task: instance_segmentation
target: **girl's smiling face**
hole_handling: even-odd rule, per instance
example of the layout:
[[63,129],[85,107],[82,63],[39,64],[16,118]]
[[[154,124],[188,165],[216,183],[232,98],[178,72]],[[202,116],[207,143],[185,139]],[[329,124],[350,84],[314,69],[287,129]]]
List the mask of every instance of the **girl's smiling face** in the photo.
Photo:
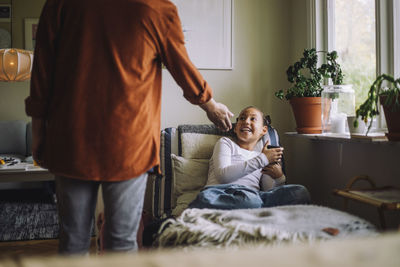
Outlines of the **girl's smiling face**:
[[234,129],[239,145],[244,144],[256,144],[259,139],[265,134],[266,134],[268,130],[268,126],[264,125],[264,120],[262,112],[255,108],[251,107],[242,111],[238,117],[236,125]]

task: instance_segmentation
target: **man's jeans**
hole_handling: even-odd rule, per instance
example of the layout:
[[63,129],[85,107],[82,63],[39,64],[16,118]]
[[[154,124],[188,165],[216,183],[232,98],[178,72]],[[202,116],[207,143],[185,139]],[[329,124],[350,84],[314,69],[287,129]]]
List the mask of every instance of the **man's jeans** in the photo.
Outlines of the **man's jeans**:
[[135,178],[119,182],[105,182],[89,181],[56,176],[56,189],[60,223],[60,235],[59,254],[86,254],[89,250],[95,209],[97,200],[98,189],[101,184],[104,203],[105,222],[104,241],[106,250],[117,251],[133,251],[137,250],[137,232],[141,217],[147,178],[147,172]]
[[223,184],[219,185],[209,186],[202,190],[193,202],[188,206],[191,208],[204,208],[229,210],[234,209],[247,209],[254,208],[271,207],[283,205],[308,204],[310,203],[310,196],[307,189],[303,186],[299,185],[284,185],[273,188],[267,191],[259,191],[245,186],[233,184]]

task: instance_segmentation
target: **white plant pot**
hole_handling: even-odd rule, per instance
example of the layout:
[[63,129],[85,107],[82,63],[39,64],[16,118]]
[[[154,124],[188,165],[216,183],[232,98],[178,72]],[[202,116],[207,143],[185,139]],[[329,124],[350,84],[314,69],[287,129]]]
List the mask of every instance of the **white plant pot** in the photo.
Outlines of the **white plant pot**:
[[348,126],[350,134],[354,133],[355,134],[365,134],[368,128],[367,126],[369,123],[369,119],[366,126],[365,122],[359,117],[357,119],[358,123],[358,127],[354,127],[354,122],[356,119],[356,117],[354,116],[348,116],[347,119]]

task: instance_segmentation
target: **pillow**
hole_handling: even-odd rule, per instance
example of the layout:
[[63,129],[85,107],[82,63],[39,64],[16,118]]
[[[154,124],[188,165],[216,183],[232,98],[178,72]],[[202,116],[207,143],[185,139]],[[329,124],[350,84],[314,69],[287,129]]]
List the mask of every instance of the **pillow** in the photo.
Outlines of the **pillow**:
[[216,143],[222,136],[218,135],[209,134],[195,133],[181,133],[181,150],[182,148],[181,154],[184,158],[193,159],[210,159],[212,155],[214,147]]
[[172,198],[173,198],[173,202],[177,204],[173,211],[172,210],[172,215],[176,216],[180,214],[183,210],[187,208],[188,204],[193,201],[202,188],[204,187],[207,181],[208,175],[208,167],[209,159],[189,159],[178,156],[171,154],[172,164],[173,193]]
[[172,210],[171,214],[175,217],[179,216],[185,209],[187,209],[189,204],[196,198],[200,191],[201,190],[198,190],[194,191],[188,191],[180,195],[176,200],[176,205],[174,209]]
[[213,148],[216,142],[220,137],[225,136],[233,136],[233,131],[224,132],[220,130],[214,125],[203,125],[189,124],[187,125],[179,125],[178,130],[179,138],[178,136],[179,148],[179,155],[188,158],[201,159],[210,158],[212,154]]

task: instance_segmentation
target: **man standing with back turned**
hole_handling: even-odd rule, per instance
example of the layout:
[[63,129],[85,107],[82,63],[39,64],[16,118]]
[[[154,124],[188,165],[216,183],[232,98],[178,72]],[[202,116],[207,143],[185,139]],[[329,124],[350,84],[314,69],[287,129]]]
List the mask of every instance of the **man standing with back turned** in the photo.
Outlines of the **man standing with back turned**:
[[63,254],[87,254],[90,244],[91,227],[97,198],[98,185],[102,185],[105,213],[105,249],[113,251],[133,251],[137,249],[136,236],[141,215],[148,170],[159,164],[161,94],[161,63],[165,65],[183,91],[185,99],[205,110],[209,119],[222,129],[227,130],[231,128],[230,119],[233,115],[226,106],[213,100],[211,89],[191,62],[184,46],[184,38],[176,7],[167,0],[47,0],[41,14],[37,35],[31,82],[30,96],[26,99],[26,113],[32,117],[33,137],[33,157],[40,165],[49,169],[56,176],[56,188],[60,221],[60,243],[59,252]]

